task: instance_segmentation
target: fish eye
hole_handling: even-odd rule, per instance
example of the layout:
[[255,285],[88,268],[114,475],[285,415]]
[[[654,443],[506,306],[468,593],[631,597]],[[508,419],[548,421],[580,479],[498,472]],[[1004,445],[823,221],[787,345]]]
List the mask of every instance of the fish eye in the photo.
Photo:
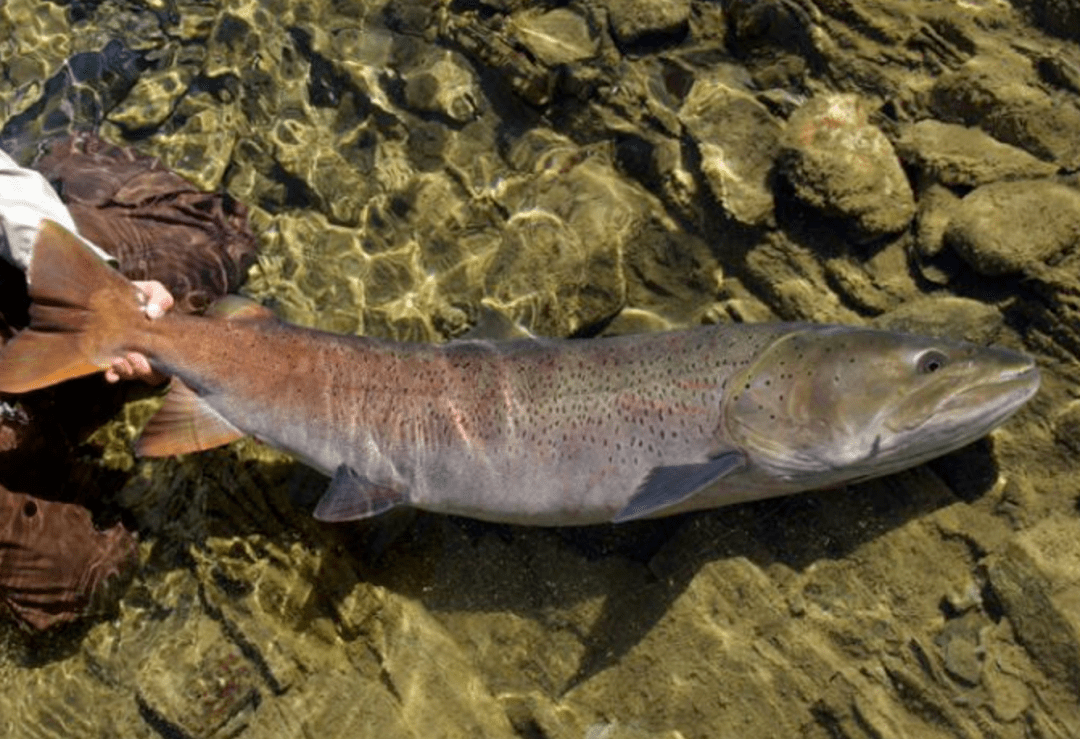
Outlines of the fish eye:
[[922,353],[918,358],[916,362],[916,368],[919,374],[930,374],[936,372],[946,366],[948,362],[948,357],[941,351],[935,349],[931,349]]

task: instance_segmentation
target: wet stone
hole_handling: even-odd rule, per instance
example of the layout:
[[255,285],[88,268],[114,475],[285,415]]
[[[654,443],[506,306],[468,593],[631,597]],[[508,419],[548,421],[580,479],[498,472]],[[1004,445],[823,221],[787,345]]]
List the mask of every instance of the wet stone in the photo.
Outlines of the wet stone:
[[1080,161],[1080,110],[1068,100],[1056,99],[1042,90],[1029,64],[1021,66],[1008,57],[976,56],[956,70],[940,75],[930,93],[930,108],[943,121],[978,126],[998,140],[1020,147],[1035,156],[1069,169],[1075,168]]
[[747,93],[731,87],[720,80],[705,78],[695,82],[678,115],[698,150],[701,171],[717,203],[738,222],[753,226],[769,225],[773,219],[774,201],[768,181],[778,152],[782,128],[765,107]]
[[988,624],[988,620],[975,613],[971,613],[959,618],[948,621],[935,641],[940,650],[945,669],[951,677],[966,686],[974,686],[980,683],[983,670],[984,652],[980,644],[979,629]]
[[1026,269],[1046,262],[1075,244],[1080,235],[1080,191],[1068,186],[1049,181],[1017,181],[988,184],[973,190],[957,206],[945,233],[945,242],[979,273],[990,276],[1020,273]]
[[286,553],[267,549],[249,542],[210,540],[210,553],[193,550],[193,554],[200,560],[201,578],[204,583],[202,593],[207,610],[222,623],[234,640],[256,655],[273,691],[279,693],[289,689],[299,678],[304,650],[296,650],[288,628],[295,625],[313,586],[310,580],[301,576],[306,568],[284,567]]
[[504,739],[515,736],[504,712],[473,666],[472,657],[418,601],[396,595],[383,588],[361,583],[342,597],[337,613],[348,632],[362,632],[363,638],[348,646],[354,663],[374,660],[383,683],[397,699],[402,718],[417,737],[436,735],[452,739],[481,736]]
[[688,24],[691,7],[690,0],[607,0],[608,12],[611,28],[618,43],[623,46],[632,45],[650,37],[655,38],[670,37],[684,32]]
[[901,160],[919,170],[924,177],[949,186],[972,187],[1000,180],[1015,179],[1033,179],[1052,175],[1058,169],[1055,165],[1038,159],[1022,149],[1000,142],[979,129],[927,119],[905,127],[902,131],[896,148]]
[[599,43],[592,33],[588,22],[584,17],[570,9],[562,8],[546,11],[530,8],[515,14],[508,20],[508,31],[540,61],[549,66],[579,62],[595,56],[599,48]]
[[[190,737],[217,737],[234,736],[249,722],[260,701],[259,678],[256,670],[237,646],[226,640],[218,625],[205,616],[187,620],[167,641],[163,640],[141,666],[136,677],[138,701],[149,723],[168,735],[168,731]],[[192,665],[193,650],[197,650],[198,657]],[[185,669],[177,670],[177,665],[185,665]]]
[[1047,31],[1061,37],[1080,41],[1080,9],[1073,3],[1054,2],[1049,0],[1015,0],[1012,4],[1027,13],[1035,24]]
[[1018,536],[997,556],[992,559],[987,570],[991,585],[1021,643],[1039,667],[1050,677],[1063,682],[1073,690],[1080,690],[1080,580],[1075,569],[1075,563],[1080,560],[1080,523],[1074,519],[1048,518]]
[[874,325],[880,328],[908,333],[959,338],[981,344],[989,344],[997,338],[1003,326],[1002,313],[995,307],[973,299],[950,296],[926,296],[905,303],[875,319]]
[[121,105],[109,112],[108,119],[126,130],[137,130],[162,124],[170,114],[178,99],[185,94],[194,76],[194,70],[187,67],[174,68],[140,78]]
[[403,78],[405,105],[418,112],[437,113],[456,123],[465,123],[477,117],[483,96],[472,72],[457,55],[449,55],[436,60],[426,67],[409,71]]
[[540,175],[504,192],[503,205],[511,214],[505,225],[501,243],[483,273],[485,289],[493,299],[492,307],[503,310],[538,334],[566,336],[611,317],[624,305],[627,286],[620,259],[626,241],[637,236],[645,224],[657,215],[656,202],[637,186],[620,178],[608,161],[581,149],[552,147],[533,162]]
[[1080,401],[1074,400],[1064,407],[1054,418],[1054,433],[1055,439],[1075,452],[1080,453]]
[[868,104],[856,95],[836,94],[811,99],[790,117],[782,142],[780,169],[793,190],[795,197],[811,208],[849,224],[856,236],[865,239],[873,239],[903,230],[911,221],[915,212],[914,196],[893,147],[883,133],[868,122]]
[[945,248],[945,234],[953,214],[961,198],[947,187],[936,183],[932,183],[920,193],[915,225],[915,247],[919,255],[928,259],[937,256]]

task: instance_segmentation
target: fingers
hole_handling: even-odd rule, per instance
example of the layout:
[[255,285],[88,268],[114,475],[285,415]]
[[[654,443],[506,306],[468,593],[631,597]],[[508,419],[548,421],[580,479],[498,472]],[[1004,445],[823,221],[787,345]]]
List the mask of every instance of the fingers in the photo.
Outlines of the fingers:
[[105,373],[105,377],[108,382],[114,383],[120,380],[138,379],[151,384],[159,384],[168,378],[153,369],[144,355],[135,352],[131,352],[122,357],[114,358]]
[[[114,358],[105,373],[106,380],[112,384],[121,380],[138,379],[151,384],[162,384],[168,377],[153,369],[145,356],[136,352],[129,352],[124,356]],[[149,319],[159,318],[174,306],[174,298],[161,282],[154,280],[150,281],[138,281],[134,283],[145,297],[144,312]]]
[[174,306],[174,298],[161,282],[153,280],[151,281],[137,281],[133,283],[143,292],[146,297],[145,312],[148,318],[154,319],[163,315]]

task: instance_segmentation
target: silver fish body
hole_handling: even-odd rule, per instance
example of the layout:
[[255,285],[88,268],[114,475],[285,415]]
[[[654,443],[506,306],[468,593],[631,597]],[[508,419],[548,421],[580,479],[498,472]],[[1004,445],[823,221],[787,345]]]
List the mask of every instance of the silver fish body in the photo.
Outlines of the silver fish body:
[[589,340],[470,341],[438,346],[394,343],[313,333],[280,324],[260,330],[260,342],[276,343],[281,356],[301,357],[270,394],[277,403],[253,402],[242,384],[174,369],[200,386],[203,400],[244,431],[297,455],[335,478],[316,515],[329,521],[361,517],[395,504],[495,521],[548,525],[584,524],[668,514],[830,486],[894,472],[956,449],[984,435],[1026,401],[1038,386],[1038,372],[1029,358],[1008,350],[850,327],[791,324],[718,326],[658,334]]
[[[334,478],[315,515],[333,521],[368,517],[398,504],[500,522],[547,525],[576,525],[664,515],[841,484],[901,470],[967,444],[1002,422],[1036,392],[1040,376],[1031,358],[1011,350],[854,327],[780,323],[707,327],[657,334],[583,340],[460,341],[441,346],[390,342],[302,329],[259,315],[225,320],[174,315],[147,322],[126,284],[98,273],[72,244],[50,227],[36,247],[30,287],[40,301],[30,327],[0,354],[0,390],[19,391],[97,369],[118,353],[140,350],[155,366],[179,378],[164,407],[143,432],[142,451],[159,455],[209,448],[247,433],[294,454]],[[62,281],[61,273],[75,269],[91,286]]]

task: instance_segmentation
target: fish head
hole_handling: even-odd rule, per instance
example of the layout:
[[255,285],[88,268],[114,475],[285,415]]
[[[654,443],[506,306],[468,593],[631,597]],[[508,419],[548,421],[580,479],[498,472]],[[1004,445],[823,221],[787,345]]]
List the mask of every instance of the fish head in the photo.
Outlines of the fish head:
[[985,435],[1023,405],[1039,388],[1039,372],[1031,358],[1019,352],[958,341],[852,327],[831,326],[803,328],[781,337],[759,354],[745,370],[730,379],[724,399],[724,421],[728,436],[746,453],[749,461],[776,479],[790,481],[805,489],[829,486],[895,472],[957,449]]

